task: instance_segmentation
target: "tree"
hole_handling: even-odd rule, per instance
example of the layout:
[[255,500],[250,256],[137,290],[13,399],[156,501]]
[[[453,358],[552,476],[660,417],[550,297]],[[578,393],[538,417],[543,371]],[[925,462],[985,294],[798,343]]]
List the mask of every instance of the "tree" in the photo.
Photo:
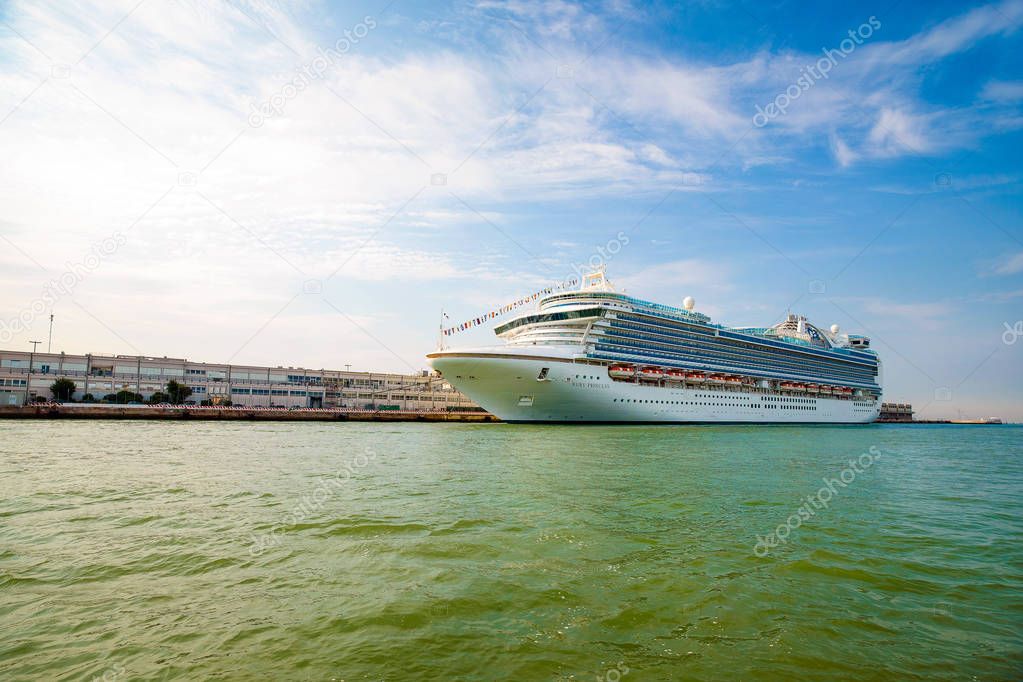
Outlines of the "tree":
[[87,393],[82,396],[82,402],[95,402],[95,396],[91,393]]
[[[126,389],[122,389],[115,394],[113,394],[113,401],[120,404],[135,403],[139,403],[143,402],[143,397],[139,394]],[[107,396],[108,399],[111,396]]]
[[170,401],[169,394],[159,391],[153,393],[149,400],[150,403],[153,404],[166,403]]
[[182,404],[188,397],[192,395],[192,389],[186,385],[180,383],[175,380],[170,380],[167,385],[167,393],[169,400],[173,404]]
[[63,401],[71,400],[76,389],[76,385],[74,381],[62,376],[51,384],[50,391],[54,400]]

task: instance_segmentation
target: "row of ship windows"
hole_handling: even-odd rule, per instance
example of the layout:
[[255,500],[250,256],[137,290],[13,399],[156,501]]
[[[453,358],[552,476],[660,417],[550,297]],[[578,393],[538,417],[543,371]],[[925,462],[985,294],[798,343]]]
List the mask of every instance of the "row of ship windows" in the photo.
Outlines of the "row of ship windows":
[[[723,364],[720,358],[716,358],[698,353],[693,353],[685,355],[663,351],[655,352],[645,351],[642,346],[632,345],[621,343],[615,344],[613,340],[611,344],[596,344],[596,351],[643,356],[653,359],[662,359],[666,357],[683,362],[691,362],[695,360],[701,362],[707,362],[719,365]],[[873,377],[841,377],[828,373],[813,374],[814,370],[807,369],[795,370],[784,368],[780,370],[777,366],[763,365],[756,363],[736,362],[729,362],[729,367],[743,367],[761,371],[769,370],[775,373],[785,371],[797,376],[812,375],[815,379],[836,382],[873,383]]]
[[[772,364],[767,366],[782,366],[788,369],[821,371],[830,370],[836,378],[852,380],[861,379],[871,382],[873,375],[866,366],[863,372],[847,373],[844,369],[848,363],[837,359],[830,361],[830,366],[821,362],[807,359],[793,360],[790,355],[749,343],[738,341],[724,342],[716,340],[711,334],[698,334],[666,329],[675,335],[675,339],[667,339],[647,334],[623,334],[617,329],[628,329],[640,332],[649,330],[650,326],[625,322],[616,322],[612,328],[607,331],[607,335],[633,339],[642,339],[665,346],[679,348],[687,350],[699,347],[691,343],[678,342],[676,338],[681,337],[703,344],[709,350],[713,351],[737,364],[744,364],[738,358],[747,358],[752,354],[759,355],[769,360]],[[583,331],[569,331],[562,326],[549,329],[541,327],[525,331],[519,339],[524,341],[557,343],[583,336]],[[746,355],[739,355],[735,352],[744,348]]]
[[[823,372],[827,369],[830,373],[822,375],[829,379],[843,382],[848,381],[872,383],[874,374],[865,372],[852,373],[832,367],[826,368],[820,363],[809,361],[791,361],[774,360],[776,353],[758,348],[752,344],[736,342],[731,346],[742,346],[760,354],[770,356],[773,364],[743,362],[734,358],[735,354],[722,350],[719,354],[735,365],[755,368],[770,368],[777,369],[779,366],[794,372]],[[569,333],[562,330],[556,331],[533,331],[523,334],[523,339],[529,338],[535,343],[549,340],[553,343],[562,342],[569,337],[582,336],[582,333]],[[645,334],[625,335],[609,330],[609,334],[628,338],[639,337],[656,342],[661,341],[661,345],[672,345]],[[641,326],[621,323],[618,326],[641,330]],[[693,352],[694,355],[705,358],[715,358]],[[613,343],[618,343],[617,339],[607,339]],[[684,347],[689,344],[675,344]],[[679,334],[683,336],[693,336],[685,334]]]
[[744,404],[697,401],[680,401],[614,398],[612,402],[658,404],[683,405],[716,406],[733,407],[739,406],[752,408],[775,409],[804,410],[817,410],[817,405],[762,404],[756,405],[750,401]]
[[[819,356],[829,352],[834,352],[808,345],[796,344],[770,339],[758,339],[758,343],[752,343],[737,339],[735,340],[742,346],[761,349],[761,344],[783,349],[796,345],[805,352]],[[647,324],[653,324],[672,330],[695,332],[691,328],[669,321],[663,321],[659,319],[655,323],[634,314],[618,314],[619,319],[628,319]],[[736,333],[723,329],[718,331],[722,338],[736,338]],[[864,358],[861,353],[855,360],[871,362],[872,358]],[[713,332],[709,330],[705,332],[701,328],[698,333],[713,337]],[[848,352],[845,348],[842,352]]]
[[[764,367],[783,368],[792,371],[807,371],[829,373],[828,375],[846,379],[865,379],[869,381],[874,375],[866,367],[862,372],[851,368],[847,369],[834,363],[830,364],[800,360],[789,357],[777,357],[771,353],[758,353],[762,358],[751,358],[752,353],[745,355],[723,349],[714,348],[709,344],[702,348],[691,343],[681,342],[672,343],[656,339],[644,334],[629,334],[614,330],[608,330],[608,338],[604,340],[610,343],[662,351],[667,354],[671,354],[666,348],[702,357],[707,357],[718,360],[724,359],[735,365],[760,368]],[[657,347],[635,342],[635,340],[645,340],[657,344]],[[715,355],[700,354],[699,350],[708,351]]]
[[[763,357],[781,362],[788,360],[793,360],[791,354],[772,349],[766,349],[752,344],[735,341],[724,341],[715,338],[710,336],[698,335],[679,331],[672,335],[661,334],[669,338],[652,337],[647,334],[636,335],[647,340],[667,345],[692,345],[677,341],[679,337],[708,346],[712,350],[719,351],[723,354],[727,354],[731,351],[744,351],[736,357],[746,357],[750,354],[757,354]],[[852,364],[843,359],[815,358],[813,360],[800,358],[800,362],[809,366],[823,368],[830,366],[839,366],[843,367]],[[618,322],[608,331],[614,333],[619,328],[634,330],[638,332],[654,332],[648,326],[623,322]],[[867,365],[863,370],[870,370]]]
[[728,399],[739,399],[744,400],[749,399],[745,396],[724,396],[712,394],[711,395],[699,394],[694,397],[701,398]]
[[[661,404],[684,405],[695,405],[718,406],[733,407],[737,406],[736,404],[724,403],[714,403],[698,401],[679,401],[661,400],[635,399],[613,398],[613,402],[634,403]],[[748,403],[744,406],[753,407],[752,403]]]

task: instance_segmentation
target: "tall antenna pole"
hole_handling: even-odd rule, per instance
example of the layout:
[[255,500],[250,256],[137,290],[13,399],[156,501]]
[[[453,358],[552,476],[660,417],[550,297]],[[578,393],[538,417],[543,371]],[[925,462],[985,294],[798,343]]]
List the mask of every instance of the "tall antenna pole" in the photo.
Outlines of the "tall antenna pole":
[[48,346],[47,351],[48,353],[52,352],[52,335],[54,318],[54,314],[51,313],[50,316],[49,332],[48,341]]

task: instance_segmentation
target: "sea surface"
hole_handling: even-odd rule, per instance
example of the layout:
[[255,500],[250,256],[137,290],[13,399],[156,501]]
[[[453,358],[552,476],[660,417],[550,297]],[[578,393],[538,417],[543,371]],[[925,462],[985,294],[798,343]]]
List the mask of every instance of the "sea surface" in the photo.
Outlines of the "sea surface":
[[91,421],[0,421],[0,680],[625,680],[1011,680],[1023,678],[1023,428],[1010,426],[563,426],[337,423],[192,423]]

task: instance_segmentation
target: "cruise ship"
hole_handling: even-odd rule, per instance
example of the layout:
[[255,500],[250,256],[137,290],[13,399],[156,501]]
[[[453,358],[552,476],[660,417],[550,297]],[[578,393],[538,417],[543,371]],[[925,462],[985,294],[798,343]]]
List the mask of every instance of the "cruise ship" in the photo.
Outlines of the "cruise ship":
[[686,297],[681,308],[644,301],[616,291],[602,269],[583,277],[579,290],[553,293],[539,299],[537,308],[497,326],[494,331],[505,344],[495,347],[441,348],[426,357],[450,384],[505,422],[619,423],[871,423],[878,417],[881,403],[881,362],[865,336],[841,333],[837,325],[826,331],[791,313],[782,322],[767,328],[732,328],[713,323],[707,315],[697,312],[692,297]]

